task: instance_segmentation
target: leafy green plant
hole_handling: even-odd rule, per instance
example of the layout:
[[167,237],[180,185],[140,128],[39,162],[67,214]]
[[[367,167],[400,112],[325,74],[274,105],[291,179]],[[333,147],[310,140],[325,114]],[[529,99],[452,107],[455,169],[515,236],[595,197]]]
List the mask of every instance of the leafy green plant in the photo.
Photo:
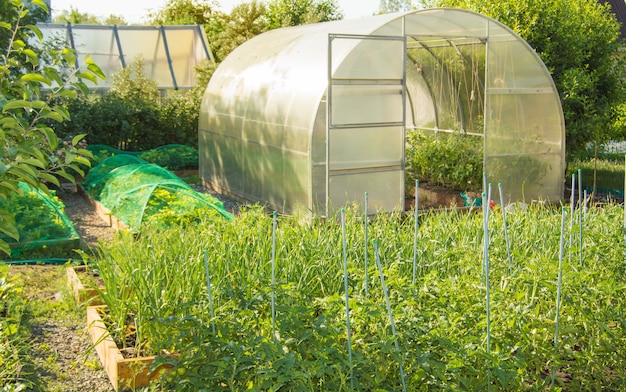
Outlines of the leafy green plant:
[[482,187],[483,159],[482,154],[482,138],[457,134],[447,134],[441,133],[434,135],[427,135],[420,131],[408,132],[407,138],[406,159],[406,184],[413,184],[416,179],[430,181],[438,185],[448,186],[463,191],[480,191]]
[[[34,47],[27,41],[37,38],[41,43],[42,35],[35,24],[25,24],[24,21],[31,11],[30,7],[40,8],[46,14],[48,7],[42,0],[34,0],[26,4],[19,0],[7,3],[9,17],[0,23],[0,30],[7,46],[0,56],[0,123],[2,130],[0,142],[3,152],[0,162],[0,199],[6,199],[13,193],[21,193],[17,183],[23,182],[37,189],[49,190],[45,183],[60,186],[59,177],[74,183],[74,173],[84,174],[81,165],[89,166],[89,152],[78,145],[85,134],[79,134],[71,138],[70,145],[58,156],[59,138],[48,122],[60,122],[69,120],[69,114],[64,107],[54,103],[60,98],[71,99],[77,97],[77,92],[88,93],[88,89],[80,78],[94,82],[105,77],[98,67],[88,56],[85,60],[87,70],[75,69],[76,53],[70,49],[42,48],[50,55],[46,63],[42,63]],[[5,209],[0,209],[0,232],[17,241],[19,237],[13,214]],[[0,251],[9,254],[10,250],[6,241],[0,239]],[[67,69],[72,71],[66,76]],[[43,91],[44,85],[48,91]]]
[[[114,74],[113,88],[100,97],[91,97],[66,103],[67,110],[72,116],[72,121],[65,121],[56,128],[60,135],[70,135],[78,133],[88,133],[90,144],[101,144],[128,151],[143,151],[170,144],[180,144],[197,147],[198,118],[203,89],[194,89],[182,92],[174,92],[162,97],[154,81],[147,79],[142,71],[143,63],[140,58],[135,64]],[[212,73],[212,68],[199,70],[203,75]]]
[[25,307],[21,294],[22,289],[16,279],[8,275],[9,270],[8,266],[0,264],[0,388],[4,391],[16,391],[34,387],[23,375],[23,369],[28,362],[28,355],[30,347],[28,341],[28,334],[24,327],[22,320]]
[[[626,310],[623,258],[623,206],[614,205],[589,209],[584,217],[584,247],[578,246],[578,222],[564,235],[573,237],[563,265],[563,296],[558,350],[554,345],[554,321],[561,210],[542,204],[509,208],[507,216],[512,262],[506,255],[502,215],[496,206],[490,217],[491,353],[486,353],[485,278],[482,273],[483,217],[477,213],[429,212],[420,215],[417,279],[412,285],[414,224],[411,218],[398,213],[377,216],[368,226],[369,237],[377,239],[396,326],[400,353],[395,350],[380,281],[374,266],[365,264],[364,252],[373,260],[372,246],[363,247],[363,217],[351,208],[347,210],[345,230],[353,364],[348,363],[342,260],[342,228],[338,219],[312,219],[306,222],[294,217],[280,217],[276,231],[276,259],[272,264],[272,218],[260,207],[245,209],[233,220],[205,220],[191,226],[173,225],[168,229],[146,228],[139,238],[129,235],[103,247],[96,263],[106,284],[103,295],[113,320],[122,326],[132,316],[142,339],[136,344],[153,353],[176,352],[178,357],[161,356],[156,362],[173,364],[175,370],[161,387],[185,391],[206,388],[213,390],[401,390],[398,363],[403,362],[408,390],[485,390],[489,381],[495,390],[549,389],[551,369],[556,369],[555,387],[574,390],[620,390],[626,380],[618,371],[626,366],[626,345],[621,314]],[[275,285],[271,278],[275,266]]]
[[69,220],[64,214],[64,205],[52,190],[50,195],[46,195],[39,191],[30,188],[24,184],[20,184],[21,194],[15,193],[6,201],[0,199],[0,207],[12,211],[15,217],[20,240],[16,241],[9,237],[0,234],[0,238],[10,243],[11,251],[11,258],[23,258],[36,255],[46,257],[60,256],[71,252],[65,252],[64,245],[69,245],[70,249],[78,244],[79,240],[78,234]]

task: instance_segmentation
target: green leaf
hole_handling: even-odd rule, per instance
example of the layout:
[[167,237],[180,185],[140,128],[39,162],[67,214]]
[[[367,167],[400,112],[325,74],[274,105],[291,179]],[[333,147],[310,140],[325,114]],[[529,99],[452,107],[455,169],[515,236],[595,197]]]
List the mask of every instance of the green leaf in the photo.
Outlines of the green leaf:
[[22,75],[21,80],[24,80],[30,82],[35,82],[42,83],[48,86],[50,86],[51,82],[50,79],[47,78],[40,74],[33,73],[30,73]]
[[3,112],[14,109],[21,109],[30,108],[32,107],[32,103],[30,101],[22,100],[14,100],[6,103],[2,108]]
[[88,70],[92,72],[103,80],[107,79],[103,72],[97,64],[91,59],[89,55],[87,55],[85,59],[85,62],[87,65]]
[[64,97],[66,97],[72,99],[76,99],[78,95],[76,91],[74,90],[62,90],[59,94],[59,96]]
[[56,175],[64,178],[72,183],[76,183],[74,182],[76,181],[74,177],[65,171],[64,170],[60,170],[60,171],[55,172]]
[[72,140],[72,146],[76,146],[82,139],[84,139],[87,134],[81,134],[74,136],[74,138]]
[[54,120],[60,123],[64,121],[63,116],[56,112],[51,111],[51,112],[41,115],[40,119],[41,118],[45,118]]
[[10,29],[9,30],[12,28],[11,24],[5,22],[1,22],[0,20],[0,28]]
[[[7,242],[1,239],[0,240],[0,251],[4,252],[7,256],[11,256],[11,252],[10,247]],[[0,229],[1,230],[2,230],[1,226]]]
[[62,116],[64,120],[70,120],[70,114],[68,110],[64,107],[60,105],[58,105],[53,108],[53,111],[57,112],[60,116]]
[[76,82],[72,83],[72,87],[73,86],[80,90],[83,95],[88,96],[90,93],[88,86],[83,82],[81,81]]
[[86,79],[94,83],[97,83],[97,79],[96,78],[92,73],[86,72],[79,72],[81,73],[77,73],[76,76],[78,78]]
[[31,49],[27,49],[29,48],[25,49],[24,48],[23,54],[27,55],[29,58],[33,59],[37,59],[37,54]]
[[58,72],[59,71],[54,68],[50,67],[45,67],[44,69],[44,73],[48,79],[55,81],[58,85],[62,85],[63,83],[62,79]]
[[27,158],[29,159],[19,160],[20,163],[22,163],[37,167],[43,170],[44,169],[46,169],[46,164],[41,161],[37,159],[33,158]]
[[57,187],[60,186],[60,183],[57,177],[49,173],[44,172],[40,172],[39,175],[41,179],[49,182],[57,186]]
[[35,4],[45,11],[45,12],[49,12],[49,10],[48,6],[44,1],[40,0],[31,0],[33,4]]
[[[35,25],[26,25],[25,28],[30,30],[38,37],[39,41],[42,41],[43,39],[43,35],[40,29]],[[46,6],[46,10],[47,12],[47,8]]]
[[61,54],[66,63],[72,66],[74,66],[76,62],[76,55],[74,50],[72,49],[66,48],[61,51]]

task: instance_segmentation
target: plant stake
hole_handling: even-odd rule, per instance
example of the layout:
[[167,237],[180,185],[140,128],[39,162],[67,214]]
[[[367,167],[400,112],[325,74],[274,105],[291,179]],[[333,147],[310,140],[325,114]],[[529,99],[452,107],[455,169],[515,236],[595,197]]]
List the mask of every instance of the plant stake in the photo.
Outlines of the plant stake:
[[343,255],[344,278],[345,300],[346,317],[347,337],[347,347],[349,360],[350,372],[350,376],[351,388],[354,389],[353,365],[352,361],[351,340],[350,316],[349,309],[349,299],[348,280],[347,257],[345,226],[345,209],[342,207],[341,212],[342,243]]
[[574,215],[575,207],[575,199],[576,193],[575,182],[576,174],[572,173],[571,191],[570,204],[570,209],[572,212],[570,219],[570,224],[569,243],[569,247],[571,248],[573,244],[573,237],[572,235],[573,231],[574,221],[575,213]]
[[277,217],[277,212],[275,211],[273,212],[272,233],[272,242],[271,265],[271,285],[272,289],[271,294],[271,302],[272,324],[272,335],[274,340],[276,340],[275,323],[275,261],[276,239]]
[[582,189],[582,169],[578,169],[578,173],[579,201],[580,199],[579,206],[579,246],[580,264],[582,267],[583,261],[583,226],[582,228],[583,220],[583,204],[584,200],[582,198],[583,194]]
[[419,180],[415,179],[415,195],[414,218],[414,232],[413,255],[413,279],[412,283],[414,287],[416,283],[417,265],[417,257],[418,235],[419,224],[418,221],[418,211],[419,207],[418,198],[418,190]]
[[216,334],[216,329],[214,320],[215,320],[212,300],[211,285],[209,270],[208,263],[208,259],[207,252],[208,251],[204,250],[204,259],[206,276],[208,292],[209,306],[211,321],[211,326],[213,334]]
[[[490,321],[491,317],[490,310],[490,278],[489,280],[490,273],[489,250],[489,232],[488,228],[489,212],[489,201],[491,197],[491,184],[489,184],[489,196],[486,198],[484,191],[482,195],[484,220],[483,219],[484,227],[484,244],[483,260],[486,295],[486,306],[487,344],[486,351],[489,357],[491,344],[490,327]],[[487,374],[488,384],[488,390],[490,390],[491,381],[490,380],[490,366],[488,366]]]
[[368,204],[368,192],[365,192],[365,206],[364,229],[364,241],[365,273],[365,277],[364,275],[365,283],[365,296],[368,300],[369,280],[368,271],[369,267],[368,254],[368,213],[369,209]]
[[379,272],[380,277],[389,317],[390,324],[394,338],[396,351],[397,351],[400,357],[399,363],[399,367],[402,385],[403,385],[403,391],[406,392],[406,385],[403,367],[401,359],[402,354],[400,350],[394,322],[388,291],[385,282],[384,275],[381,263],[378,249],[376,240],[374,238],[373,242],[375,253],[376,261]]
[[[562,209],[561,232],[560,244],[559,259],[558,275],[557,288],[556,309],[555,324],[555,333],[554,342],[555,352],[557,351],[558,347],[559,321],[560,317],[561,293],[562,287],[562,269],[564,253],[564,234],[566,214],[566,209],[564,206]],[[552,385],[554,384],[555,378],[555,370],[553,367],[552,374]]]
[[506,211],[504,203],[503,188],[501,183],[499,183],[498,186],[500,198],[503,220],[503,225],[505,237],[505,241],[507,252],[507,258],[509,262],[509,272],[511,275],[513,265],[510,247],[507,224],[506,215]]

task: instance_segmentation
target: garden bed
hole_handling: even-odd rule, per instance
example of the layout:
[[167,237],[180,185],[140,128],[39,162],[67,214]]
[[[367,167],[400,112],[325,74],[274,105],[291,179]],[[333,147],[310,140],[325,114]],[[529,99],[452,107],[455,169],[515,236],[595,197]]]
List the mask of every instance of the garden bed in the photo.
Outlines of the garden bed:
[[88,284],[84,284],[89,282],[102,288],[101,280],[86,266],[71,266],[66,269],[66,275],[67,283],[78,305],[86,304],[91,306],[102,305],[103,303],[97,290]]
[[94,200],[82,186],[78,186],[78,191],[83,198],[88,201],[100,218],[109,226],[116,230],[128,230],[128,226],[121,220],[111,213],[112,212],[98,201]]
[[162,365],[153,371],[149,371],[156,357],[152,356],[129,358],[125,358],[110,334],[103,320],[102,315],[107,308],[103,306],[89,306],[87,309],[87,323],[88,331],[103,367],[106,371],[111,382],[116,391],[125,390],[134,390],[137,388],[145,387],[169,371],[168,365]]

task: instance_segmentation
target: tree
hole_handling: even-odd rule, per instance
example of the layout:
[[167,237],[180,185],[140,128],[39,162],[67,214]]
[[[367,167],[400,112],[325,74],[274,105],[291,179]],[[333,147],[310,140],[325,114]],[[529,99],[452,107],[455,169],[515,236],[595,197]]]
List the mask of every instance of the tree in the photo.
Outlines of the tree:
[[379,5],[380,13],[388,13],[405,11],[409,11],[415,8],[414,7],[411,0],[381,0]]
[[265,15],[267,9],[264,3],[254,0],[247,3],[242,3],[234,7],[229,16],[225,14],[217,15],[206,26],[207,32],[207,36],[214,50],[214,54],[217,62],[222,60],[237,47],[249,39],[268,30]]
[[[59,122],[69,119],[69,114],[63,106],[53,104],[58,98],[70,99],[76,97],[78,91],[88,93],[87,86],[76,78],[81,78],[95,82],[104,76],[100,69],[87,57],[87,71],[74,70],[70,78],[64,78],[57,68],[72,68],[77,57],[71,49],[53,50],[49,57],[51,64],[40,64],[39,57],[29,44],[30,39],[42,40],[42,34],[34,24],[24,24],[31,11],[22,0],[9,0],[10,7],[3,9],[5,18],[0,24],[3,36],[8,33],[9,39],[2,42],[6,48],[0,56],[0,148],[3,154],[0,160],[0,198],[6,199],[15,193],[21,193],[18,183],[22,182],[49,193],[48,184],[60,186],[59,177],[74,183],[74,173],[84,174],[82,168],[89,165],[90,152],[78,147],[84,135],[77,135],[64,143],[58,139],[49,122]],[[16,240],[20,240],[11,211],[0,208],[0,233]],[[32,0],[28,3],[40,8],[45,16],[49,10],[43,0]],[[6,241],[0,239],[0,251],[10,255],[10,249]]]
[[623,75],[624,67],[619,65],[620,59],[616,54],[619,48],[619,26],[608,5],[601,5],[594,0],[435,0],[421,2],[426,6],[443,6],[470,9],[498,20],[513,29],[533,47],[550,71],[560,95],[566,124],[566,143],[568,158],[585,148],[591,142],[601,142],[624,135],[620,120],[625,112],[626,98]]
[[164,8],[160,9],[155,13],[149,13],[149,19],[150,23],[156,25],[174,25],[197,24],[206,24],[216,12],[217,6],[215,2],[210,3],[205,1],[193,0],[168,0]]
[[53,18],[53,22],[58,23],[84,24],[99,24],[98,18],[94,15],[89,14],[80,12],[79,10],[73,7],[70,7],[70,10],[64,10],[58,15]]
[[343,19],[343,15],[338,6],[336,0],[271,0],[268,5],[266,15],[268,28],[273,29],[283,27],[322,22],[337,20]]

